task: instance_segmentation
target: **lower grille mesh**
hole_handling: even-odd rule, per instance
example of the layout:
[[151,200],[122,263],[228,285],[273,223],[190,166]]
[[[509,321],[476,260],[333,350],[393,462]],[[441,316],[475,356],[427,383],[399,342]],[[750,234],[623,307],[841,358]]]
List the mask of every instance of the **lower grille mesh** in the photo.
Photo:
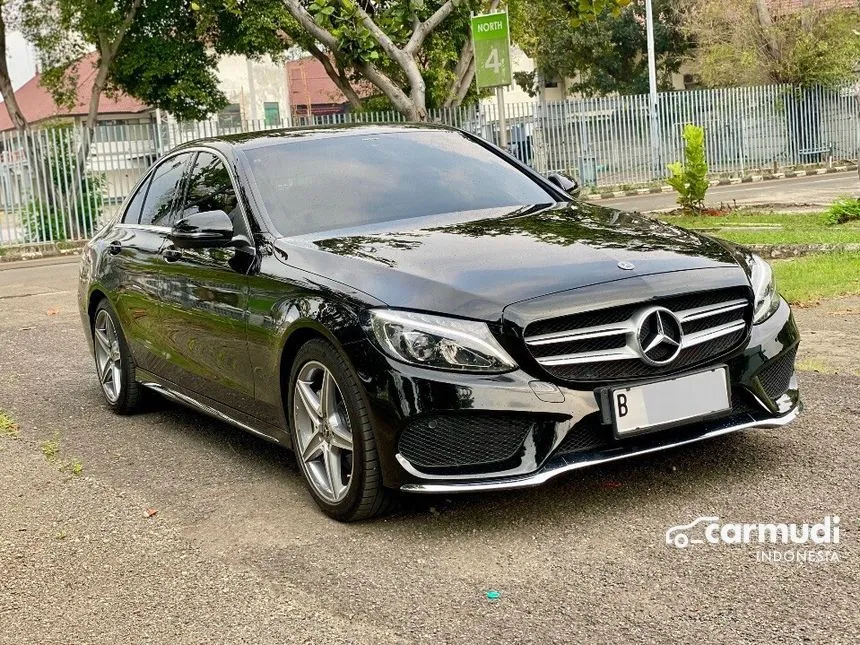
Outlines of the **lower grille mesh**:
[[791,378],[794,372],[794,364],[797,348],[795,347],[776,359],[768,362],[765,366],[759,373],[757,377],[762,387],[767,394],[769,398],[774,399],[778,398],[788,390]]
[[515,456],[535,422],[533,417],[522,415],[464,414],[442,414],[418,418],[403,431],[399,440],[399,452],[413,465],[419,468],[462,467],[503,462]]

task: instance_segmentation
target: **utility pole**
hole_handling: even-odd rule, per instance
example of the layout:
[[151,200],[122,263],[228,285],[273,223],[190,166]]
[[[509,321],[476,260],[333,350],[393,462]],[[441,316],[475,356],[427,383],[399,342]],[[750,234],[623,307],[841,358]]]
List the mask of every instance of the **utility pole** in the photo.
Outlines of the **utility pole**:
[[660,131],[658,117],[658,100],[656,76],[656,68],[654,34],[654,22],[652,0],[646,0],[646,27],[648,58],[649,82],[649,105],[652,170],[655,179],[663,176],[663,165],[661,161],[660,140]]

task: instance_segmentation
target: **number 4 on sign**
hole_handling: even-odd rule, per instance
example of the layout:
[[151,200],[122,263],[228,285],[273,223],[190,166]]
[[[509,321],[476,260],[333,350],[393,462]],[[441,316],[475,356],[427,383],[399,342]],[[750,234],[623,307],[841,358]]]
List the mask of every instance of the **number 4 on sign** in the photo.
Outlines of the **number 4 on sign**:
[[484,65],[485,68],[493,70],[495,74],[499,74],[502,66],[499,56],[499,51],[497,47],[493,47],[487,60]]

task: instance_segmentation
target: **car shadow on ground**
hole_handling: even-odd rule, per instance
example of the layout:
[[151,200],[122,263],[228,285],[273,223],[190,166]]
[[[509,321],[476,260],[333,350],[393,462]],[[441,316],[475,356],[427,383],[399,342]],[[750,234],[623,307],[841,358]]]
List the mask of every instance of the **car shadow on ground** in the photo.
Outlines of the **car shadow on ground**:
[[[451,531],[496,530],[509,525],[511,519],[539,524],[591,519],[601,512],[626,509],[674,497],[707,499],[710,492],[761,480],[763,473],[780,469],[774,442],[779,442],[778,435],[751,430],[677,448],[661,453],[626,459],[560,475],[540,487],[510,491],[451,495],[403,495],[400,509],[385,519],[385,529],[397,531],[418,525],[427,530]],[[153,424],[188,448],[206,455],[216,469],[236,470],[245,479],[261,481],[271,478],[292,492],[309,497],[297,463],[291,451],[160,397],[152,397],[147,415],[159,422]]]

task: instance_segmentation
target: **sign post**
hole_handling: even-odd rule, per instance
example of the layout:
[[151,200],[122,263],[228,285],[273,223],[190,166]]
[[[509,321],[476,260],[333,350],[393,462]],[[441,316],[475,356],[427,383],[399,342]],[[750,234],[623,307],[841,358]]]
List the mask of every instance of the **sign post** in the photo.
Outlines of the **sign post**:
[[475,60],[475,76],[478,89],[495,88],[498,102],[499,145],[507,151],[508,141],[503,88],[512,83],[510,48],[510,35],[508,15],[505,11],[482,15],[472,15],[471,27]]

